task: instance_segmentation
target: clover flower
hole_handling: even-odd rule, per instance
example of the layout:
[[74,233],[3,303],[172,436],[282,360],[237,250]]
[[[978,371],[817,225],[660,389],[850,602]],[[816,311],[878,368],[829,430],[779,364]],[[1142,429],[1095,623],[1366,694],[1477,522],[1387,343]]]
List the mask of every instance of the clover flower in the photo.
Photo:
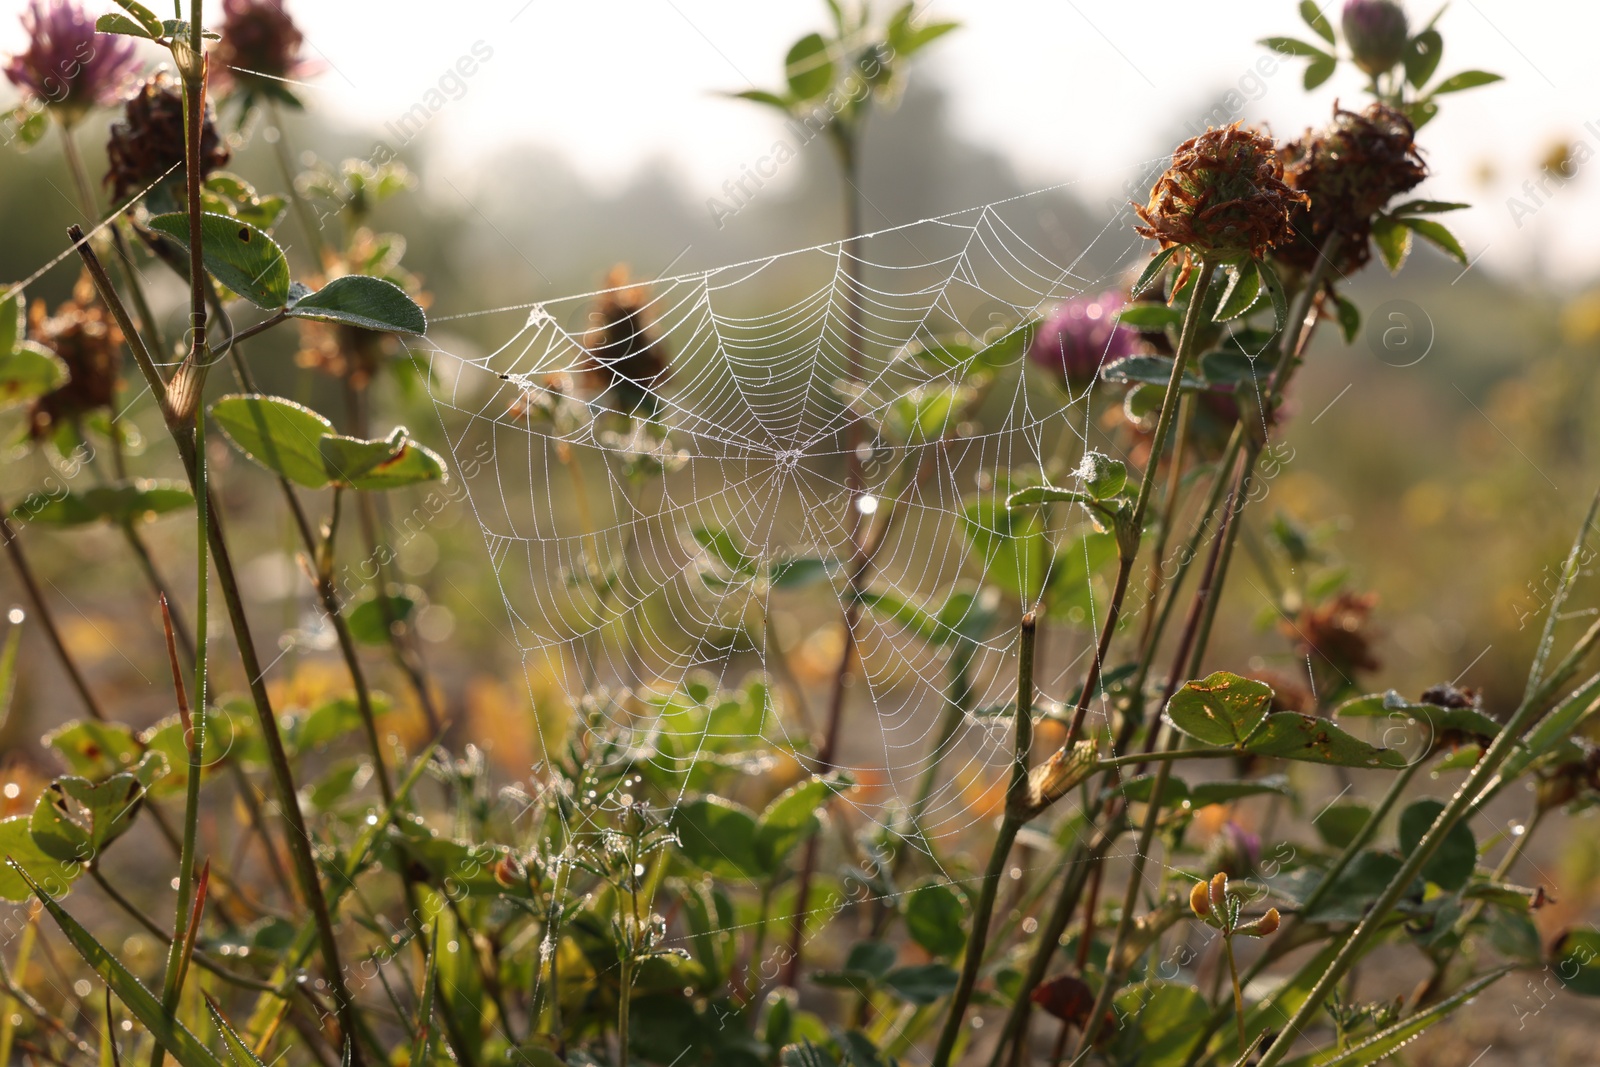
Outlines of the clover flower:
[[1315,653],[1330,665],[1341,683],[1352,681],[1356,674],[1377,670],[1381,666],[1374,654],[1369,624],[1371,614],[1378,602],[1377,594],[1342,591],[1321,604],[1305,606],[1291,623],[1282,624],[1283,632],[1295,640],[1297,653],[1303,657]]
[[1059,377],[1073,393],[1084,391],[1096,380],[1102,367],[1132,354],[1139,345],[1140,336],[1137,331],[1118,322],[1117,316],[1125,301],[1121,294],[1109,290],[1096,296],[1082,295],[1065,301],[1043,320],[1027,353],[1032,362]]
[[96,33],[95,20],[74,0],[32,0],[20,18],[28,40],[27,50],[8,56],[3,67],[7,80],[52,111],[64,127],[74,126],[92,107],[110,105],[118,99],[139,66],[135,43],[131,38]]
[[1143,225],[1135,228],[1141,236],[1160,241],[1163,248],[1184,247],[1191,265],[1199,256],[1233,260],[1245,256],[1258,259],[1290,238],[1289,211],[1306,197],[1285,184],[1278,148],[1268,135],[1235,123],[1223,128],[1213,128],[1180,144],[1173,154],[1171,164],[1156,183],[1146,205],[1134,208]]
[[1274,258],[1285,266],[1305,273],[1313,269],[1330,236],[1338,233],[1342,238],[1332,266],[1342,276],[1362,268],[1370,258],[1370,237],[1374,217],[1396,196],[1418,186],[1428,175],[1414,141],[1415,127],[1403,113],[1384,104],[1375,102],[1359,113],[1342,109],[1336,104],[1331,125],[1286,145],[1281,152],[1286,182],[1306,197],[1290,214],[1294,237],[1273,250]]
[[98,303],[88,277],[80,277],[71,299],[58,307],[53,315],[47,314],[44,301],[35,301],[28,311],[28,336],[53,352],[66,366],[70,377],[63,386],[34,400],[29,409],[29,434],[36,440],[47,437],[61,421],[70,421],[113,404],[119,380],[122,333]]
[[1342,28],[1356,65],[1368,75],[1375,77],[1390,70],[1403,58],[1409,37],[1407,18],[1401,5],[1391,0],[1346,0],[1342,15]]
[[[112,125],[107,146],[108,170],[104,181],[111,186],[113,200],[120,203],[170,172],[177,185],[182,183],[186,136],[181,85],[164,69],[149,77],[126,103],[123,119]],[[201,159],[202,179],[228,162],[230,154],[217,135],[212,109],[208,102],[202,124]]]
[[322,64],[304,58],[300,53],[305,37],[279,0],[224,0],[220,40],[212,53],[214,77],[219,86],[232,85],[248,97],[263,96],[297,107],[301,104],[289,88],[288,83],[318,73]]
[[590,317],[594,325],[582,342],[587,352],[584,369],[587,382],[602,395],[608,394],[614,405],[625,412],[633,413],[650,407],[652,394],[669,376],[668,355],[666,344],[654,336],[652,318],[648,309],[651,300],[649,287],[630,283],[627,267],[618,265],[609,272],[606,281],[606,291],[600,295]]

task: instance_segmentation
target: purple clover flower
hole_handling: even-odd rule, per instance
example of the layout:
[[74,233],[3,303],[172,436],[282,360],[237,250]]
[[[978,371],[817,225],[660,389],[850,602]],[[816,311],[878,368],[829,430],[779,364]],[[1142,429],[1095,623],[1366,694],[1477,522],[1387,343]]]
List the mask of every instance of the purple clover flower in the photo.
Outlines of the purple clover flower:
[[20,18],[28,37],[27,50],[7,57],[3,70],[9,81],[53,111],[64,126],[72,126],[92,108],[116,103],[141,66],[134,39],[95,32],[95,20],[74,0],[32,0]]
[[1027,355],[1034,363],[1060,377],[1068,388],[1075,393],[1085,390],[1095,381],[1102,367],[1132,354],[1139,343],[1139,332],[1117,323],[1117,315],[1126,301],[1120,293],[1108,291],[1095,296],[1082,295],[1061,303],[1041,324]]

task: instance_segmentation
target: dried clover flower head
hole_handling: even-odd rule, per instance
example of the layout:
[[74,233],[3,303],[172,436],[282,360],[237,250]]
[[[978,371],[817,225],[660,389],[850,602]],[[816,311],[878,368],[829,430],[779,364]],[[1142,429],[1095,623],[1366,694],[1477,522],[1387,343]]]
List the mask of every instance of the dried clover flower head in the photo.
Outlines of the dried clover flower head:
[[1307,273],[1315,267],[1321,249],[1335,232],[1341,235],[1339,251],[1332,265],[1342,276],[1361,268],[1370,258],[1370,236],[1373,219],[1394,197],[1415,187],[1428,176],[1414,141],[1414,126],[1404,114],[1384,104],[1375,102],[1359,113],[1341,109],[1336,102],[1332,124],[1320,132],[1308,134],[1282,148],[1286,183],[1306,197],[1291,213],[1292,238],[1274,250],[1274,258],[1287,267]]
[[63,386],[34,400],[29,410],[30,435],[36,440],[48,436],[55,425],[63,420],[69,421],[96,410],[108,408],[114,403],[120,368],[119,348],[124,336],[96,300],[91,281],[85,275],[78,280],[72,299],[58,306],[54,315],[47,314],[43,301],[35,301],[29,310],[28,331],[31,338],[52,351],[66,366],[70,377]]
[[1188,250],[1190,261],[1200,256],[1259,258],[1289,238],[1289,211],[1305,197],[1285,184],[1277,146],[1268,135],[1235,123],[1223,128],[1213,128],[1180,144],[1173,154],[1171,164],[1154,186],[1148,204],[1134,210],[1145,225],[1136,227],[1139,235],[1160,241],[1163,247],[1181,246]]
[[606,281],[606,291],[600,295],[590,316],[593,327],[583,339],[587,355],[584,368],[585,377],[592,388],[606,395],[621,410],[632,413],[648,406],[653,393],[669,376],[668,353],[665,343],[654,336],[652,317],[649,310],[651,295],[648,286],[630,283],[626,266],[618,265],[609,272]]
[[1373,672],[1381,667],[1372,649],[1370,617],[1378,602],[1377,594],[1342,591],[1328,601],[1303,608],[1292,624],[1281,624],[1285,634],[1295,639],[1297,653],[1303,656],[1315,653],[1327,662],[1344,678],[1353,679],[1357,673]]
[[1392,69],[1403,58],[1409,35],[1407,18],[1401,5],[1393,0],[1346,0],[1342,15],[1342,28],[1356,65],[1370,76],[1375,77]]
[[[176,79],[163,69],[146,80],[126,103],[124,118],[112,125],[107,146],[108,170],[105,180],[112,188],[112,198],[120,203],[170,172],[176,181],[181,183],[185,156],[185,132],[182,91]],[[201,160],[202,179],[228,162],[231,153],[221,143],[214,124],[214,115],[208,102],[202,126]]]

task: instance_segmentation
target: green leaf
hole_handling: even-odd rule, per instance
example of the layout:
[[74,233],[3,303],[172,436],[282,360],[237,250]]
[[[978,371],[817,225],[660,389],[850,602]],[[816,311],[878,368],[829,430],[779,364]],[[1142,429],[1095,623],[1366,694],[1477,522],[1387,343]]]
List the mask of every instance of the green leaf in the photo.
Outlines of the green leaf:
[[767,578],[774,589],[796,589],[827,581],[834,574],[843,569],[839,561],[814,557],[799,557],[775,561],[769,565]]
[[130,728],[121,724],[88,720],[69,722],[44,736],[43,744],[55,750],[74,774],[93,779],[104,778],[133,766],[143,750]]
[[[1446,891],[1453,892],[1464,887],[1472,876],[1477,862],[1477,847],[1472,831],[1464,819],[1451,827],[1437,850],[1421,871],[1422,876]],[[1446,805],[1430,798],[1413,802],[1402,812],[1399,822],[1400,847],[1404,854],[1413,853]]]
[[1467,90],[1503,80],[1502,76],[1479,70],[1469,70],[1457,74],[1446,79],[1435,86],[1430,95],[1435,97],[1439,95]]
[[320,440],[334,428],[327,419],[306,407],[281,398],[261,395],[229,395],[211,405],[210,414],[232,443],[249,458],[265,468],[307,488],[322,488],[330,483],[320,448]]
[[273,195],[263,196],[247,181],[235,174],[218,171],[208,176],[202,188],[202,206],[204,211],[240,219],[264,231],[270,231],[279,221],[288,207],[284,197]]
[[1281,331],[1288,325],[1289,311],[1288,299],[1282,283],[1274,268],[1263,260],[1256,264],[1261,280],[1274,309],[1274,331]]
[[1337,316],[1341,331],[1347,345],[1353,344],[1360,335],[1361,319],[1361,314],[1357,306],[1350,300],[1342,296],[1337,296]]
[[417,598],[401,593],[392,592],[383,597],[375,595],[361,602],[348,612],[346,619],[352,638],[362,643],[381,647],[390,643],[390,630],[393,623],[405,624],[410,620],[417,607]]
[[1454,202],[1419,199],[1413,199],[1389,209],[1388,214],[1392,216],[1415,215],[1444,213],[1471,208],[1472,204],[1461,202]]
[[1368,804],[1355,800],[1332,803],[1316,816],[1314,823],[1317,833],[1325,843],[1334,848],[1343,849],[1359,836],[1371,818],[1372,810]]
[[1442,38],[1438,31],[1429,28],[1418,33],[1409,41],[1403,59],[1406,81],[1415,88],[1420,89],[1434,74],[1442,57]]
[[981,562],[983,579],[1030,602],[1036,598],[1048,576],[1050,545],[1037,514],[1027,511],[1010,511],[1004,501],[985,495],[965,505],[962,514],[962,532]]
[[5,299],[0,301],[0,364],[13,353],[25,336],[25,294],[21,287],[13,289]]
[[1143,302],[1124,306],[1118,313],[1118,322],[1122,325],[1149,331],[1163,330],[1169,327],[1177,328],[1181,326],[1184,316],[1184,310],[1157,303]]
[[160,38],[163,32],[163,24],[161,19],[157,16],[146,6],[133,0],[114,0],[118,5],[131,16],[134,21],[143,29],[145,35],[153,39]]
[[48,911],[76,950],[143,1026],[155,1036],[181,1067],[223,1067],[222,1063],[188,1030],[164,1011],[158,999],[143,986],[116,956],[98,942],[58,904],[49,891],[15,864],[8,864],[9,869],[23,879]]
[[[289,297],[290,274],[283,251],[268,234],[242,220],[219,214],[204,213],[201,217],[202,256],[207,270],[224,286],[262,308],[272,310],[283,307]],[[176,212],[152,217],[147,224],[187,250],[189,239],[189,219],[185,213]]]
[[687,860],[716,877],[745,880],[756,880],[766,871],[757,842],[757,821],[747,809],[718,797],[708,797],[691,801],[679,808],[671,823],[679,839],[681,852]]
[[[1169,383],[1173,367],[1173,359],[1164,356],[1150,355],[1133,355],[1115,361],[1103,367],[1100,377],[1105,381],[1116,384],[1142,383],[1152,385],[1164,390]],[[1180,382],[1180,388],[1187,391],[1200,391],[1206,389],[1206,383],[1194,374],[1192,368],[1186,368]]]
[[1271,705],[1273,690],[1264,683],[1225,672],[1216,672],[1204,679],[1186,682],[1167,704],[1165,713],[1170,722],[1184,734],[1211,745],[1241,747],[1262,724]]
[[405,443],[405,432],[403,427],[386,438],[367,440],[329,433],[323,435],[319,441],[319,450],[325,470],[331,480],[343,485],[349,485],[382,464],[395,458]]
[[15,669],[22,633],[22,620],[9,624],[3,648],[0,652],[0,731],[3,731],[8,721],[15,690],[16,673]]
[[31,493],[12,509],[12,518],[19,521],[35,521],[58,526],[79,526],[106,520],[118,524],[147,521],[163,514],[192,507],[194,502],[192,494],[188,488],[176,482],[140,480],[130,484],[97,487],[58,495],[43,493]]
[[1402,753],[1373,746],[1350,735],[1326,719],[1295,713],[1282,712],[1269,715],[1243,747],[1251,753],[1293,760],[1348,767],[1404,767],[1407,761]]
[[136,21],[124,15],[116,13],[101,15],[96,21],[95,28],[97,33],[101,33],[130,36],[143,39],[152,39],[152,35]]
[[791,787],[772,801],[757,818],[755,841],[757,854],[765,871],[776,874],[797,846],[814,834],[821,826],[817,812],[840,787],[839,782],[818,778]]
[[1088,506],[1097,502],[1094,497],[1085,492],[1046,485],[1027,487],[1011,494],[1006,498],[1005,505],[1007,510],[1051,503],[1076,503]]
[[1600,996],[1600,929],[1591,926],[1564,931],[1551,945],[1549,963],[1564,988],[1570,992],[1587,996]]
[[788,51],[785,61],[785,75],[789,89],[798,100],[805,101],[822,95],[832,87],[835,75],[834,65],[829,56],[828,44],[820,34],[812,33],[801,38]]
[[[352,478],[346,483],[352,488],[365,491],[384,491],[432,481],[446,481],[447,475],[444,460],[438,454],[413,440],[406,438],[397,452],[371,469]],[[405,431],[401,428],[395,432],[403,435]]]
[[1254,260],[1227,269],[1228,284],[1213,318],[1217,322],[1231,321],[1246,313],[1258,302],[1261,296],[1261,279]]
[[849,952],[844,967],[846,973],[877,979],[883,978],[894,965],[897,953],[893,946],[878,940],[865,940],[853,944]]
[[1336,37],[1332,26],[1322,12],[1315,0],[1301,0],[1299,11],[1302,18],[1310,28],[1330,45],[1336,44]]
[[1406,216],[1398,219],[1399,223],[1435,245],[1465,266],[1470,265],[1470,259],[1452,233],[1444,225],[1429,219]]
[[[223,1039],[223,1046],[228,1055],[233,1067],[268,1067],[241,1038],[222,1013],[215,1001],[207,994],[205,1000],[212,1022]],[[430,968],[434,961],[430,956]]]
[[287,314],[296,317],[338,323],[376,331],[393,332],[421,336],[427,332],[426,314],[400,286],[381,278],[357,275],[348,275],[331,281],[323,288],[290,303]]
[[735,98],[747,100],[767,105],[787,113],[790,107],[790,102],[772,92],[756,89],[750,89],[732,94]]
[[1381,258],[1393,275],[1398,273],[1410,252],[1412,231],[1397,220],[1386,217],[1380,217],[1374,221],[1372,228],[1372,236],[1379,250]]
[[1397,717],[1410,721],[1426,722],[1435,739],[1446,731],[1465,733],[1480,737],[1492,738],[1500,732],[1500,724],[1474,708],[1449,708],[1427,703],[1412,703],[1393,690],[1382,693],[1355,698],[1339,706],[1334,713],[1336,718],[1353,717],[1388,718],[1392,721]]
[[[66,861],[55,858],[42,849],[33,836],[30,816],[20,815],[0,821],[0,861],[10,860],[21,866],[33,880],[48,885],[56,896],[64,895],[73,881],[83,873],[84,867],[76,858]],[[11,864],[0,866],[0,899],[19,901],[27,899],[31,892],[27,883]]]
[[1174,982],[1149,981],[1130,986],[1119,993],[1114,1001],[1116,1018],[1132,1025],[1119,1028],[1118,1040],[1124,1043],[1129,1053],[1119,1062],[1136,1063],[1141,1067],[1182,1067],[1197,1035],[1204,1030],[1209,1011],[1203,996],[1190,986]]
[[737,574],[755,575],[755,561],[738,544],[725,528],[696,527],[691,530],[691,535],[697,544],[725,568]]
[[930,963],[896,968],[882,978],[882,986],[901,999],[918,1006],[924,1006],[934,1003],[955,990],[959,977],[954,969],[944,963]]
[[1154,285],[1170,262],[1180,249],[1177,245],[1157,253],[1141,273],[1129,292],[1130,299],[1136,299]]
[[65,363],[47,348],[34,342],[23,341],[17,343],[12,351],[0,357],[0,406],[36,399],[65,385],[69,379],[69,373]]
[[967,909],[961,898],[951,886],[942,882],[928,882],[910,891],[904,899],[902,910],[908,933],[915,942],[935,957],[953,959],[961,953],[966,943],[964,921]]
[[1544,715],[1523,738],[1501,769],[1500,774],[1503,780],[1509,781],[1520,775],[1531,763],[1555,749],[1573,733],[1581,723],[1600,710],[1600,684],[1589,683],[1565,697],[1554,709]]
[[1313,59],[1307,66],[1303,75],[1303,85],[1306,91],[1314,90],[1329,79],[1336,72],[1337,60],[1332,56],[1323,56]]
[[1259,40],[1258,43],[1283,55],[1302,57],[1319,57],[1327,59],[1333,58],[1323,50],[1315,46],[1297,39],[1284,36],[1273,36]]

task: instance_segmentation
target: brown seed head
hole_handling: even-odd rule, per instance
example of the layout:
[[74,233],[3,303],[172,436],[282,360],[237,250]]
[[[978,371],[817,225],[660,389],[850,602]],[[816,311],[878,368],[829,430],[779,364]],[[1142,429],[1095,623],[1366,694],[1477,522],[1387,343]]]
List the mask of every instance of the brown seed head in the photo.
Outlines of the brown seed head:
[[624,411],[633,412],[648,406],[652,392],[663,384],[669,375],[668,352],[665,344],[654,336],[652,316],[649,310],[651,296],[648,286],[630,283],[626,266],[618,265],[611,270],[606,279],[606,292],[601,294],[591,315],[593,327],[583,339],[587,354],[584,369],[587,383],[599,392],[606,393],[614,405]]
[[[112,199],[121,204],[170,171],[174,183],[181,186],[185,159],[185,129],[181,86],[167,71],[161,70],[146,80],[125,104],[124,118],[111,126],[107,147],[108,169],[104,182],[112,187]],[[202,179],[227,163],[231,155],[218,136],[211,107],[207,105],[202,127],[201,162]]]
[[1257,259],[1289,238],[1289,211],[1305,197],[1285,184],[1278,147],[1267,134],[1235,124],[1210,130],[1181,144],[1173,153],[1171,165],[1154,186],[1148,204],[1134,209],[1144,224],[1135,228],[1141,236],[1160,241],[1163,247],[1183,246],[1191,259],[1200,256],[1238,257],[1245,254]]
[[1305,273],[1316,267],[1319,251],[1333,234],[1341,235],[1340,249],[1332,264],[1340,277],[1359,269],[1370,259],[1369,241],[1373,218],[1396,196],[1418,186],[1428,174],[1414,142],[1415,127],[1403,113],[1377,102],[1358,113],[1341,109],[1336,102],[1332,124],[1320,132],[1308,134],[1281,149],[1286,183],[1305,197],[1291,213],[1292,239],[1274,249],[1274,258],[1283,265]]
[[30,435],[35,439],[45,438],[59,420],[70,420],[112,405],[119,379],[122,333],[98,303],[88,277],[79,278],[72,299],[58,306],[54,315],[47,315],[43,301],[36,301],[29,310],[28,331],[31,338],[53,351],[66,365],[70,378],[62,387],[35,400],[29,410]]

